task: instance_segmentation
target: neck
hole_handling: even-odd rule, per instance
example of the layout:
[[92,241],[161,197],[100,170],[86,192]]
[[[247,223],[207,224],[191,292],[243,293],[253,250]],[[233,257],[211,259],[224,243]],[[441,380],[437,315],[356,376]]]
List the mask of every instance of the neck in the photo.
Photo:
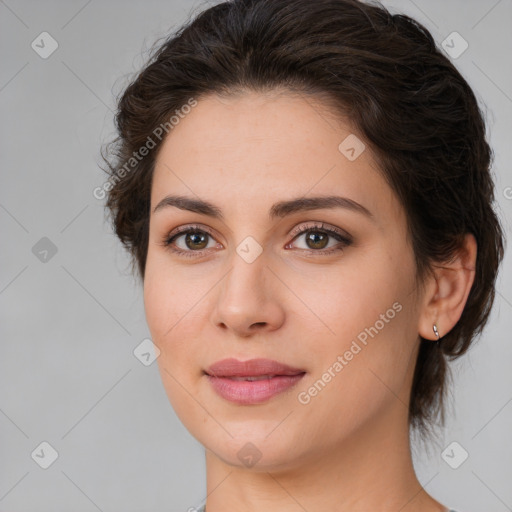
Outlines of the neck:
[[326,446],[321,450],[304,455],[301,460],[284,463],[278,467],[261,467],[257,464],[251,468],[228,465],[209,449],[206,453],[207,487],[206,512],[223,512],[228,509],[249,512],[264,512],[270,508],[282,512],[303,512],[307,510],[330,510],[344,512],[358,510],[414,512],[444,512],[448,510],[427,494],[418,481],[413,467],[405,405],[399,400],[393,400],[393,404],[368,426],[361,428],[336,446]]

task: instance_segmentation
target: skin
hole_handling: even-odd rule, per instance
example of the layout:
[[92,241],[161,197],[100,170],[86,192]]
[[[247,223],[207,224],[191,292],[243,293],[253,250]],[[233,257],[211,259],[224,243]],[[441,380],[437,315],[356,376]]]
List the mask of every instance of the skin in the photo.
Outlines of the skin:
[[[182,423],[206,449],[207,512],[275,510],[297,512],[306,510],[432,512],[448,510],[422,489],[412,466],[407,409],[420,335],[435,341],[432,325],[436,323],[442,337],[460,317],[473,281],[476,243],[470,234],[458,256],[418,288],[412,249],[407,237],[405,212],[381,175],[368,147],[352,162],[337,147],[350,133],[364,139],[348,122],[335,118],[324,103],[285,91],[264,93],[246,92],[228,97],[205,95],[169,134],[158,152],[151,193],[150,233],[144,288],[146,317],[153,341],[161,352],[157,360],[167,396]],[[262,404],[238,405],[217,396],[203,372],[211,363],[229,357],[245,360],[264,356],[307,371],[299,384]],[[309,210],[270,220],[268,213],[274,202],[300,197],[334,195],[350,198],[371,211],[373,218],[345,208]],[[308,390],[348,350],[361,332],[374,325],[397,302],[402,307],[362,348],[307,404],[298,402],[298,394]],[[327,249],[344,248],[322,256],[321,249],[307,242],[306,235],[289,236],[293,228],[320,222],[346,231],[354,242],[344,247],[330,235]],[[152,211],[168,193],[204,199],[223,209],[223,220],[171,206]],[[191,225],[212,230],[213,235],[198,249],[181,235],[173,247],[202,255],[188,258],[170,251],[162,242],[178,227]],[[250,235],[262,248],[261,254],[250,264],[235,249]],[[262,456],[252,468],[244,465],[236,454],[250,441]]]

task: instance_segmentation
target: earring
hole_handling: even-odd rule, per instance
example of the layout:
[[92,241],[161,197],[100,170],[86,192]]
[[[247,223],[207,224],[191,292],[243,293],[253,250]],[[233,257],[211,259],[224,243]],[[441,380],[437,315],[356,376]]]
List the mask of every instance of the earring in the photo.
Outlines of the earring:
[[438,329],[436,325],[437,324],[433,324],[433,330],[435,335],[438,341],[439,337],[439,334]]

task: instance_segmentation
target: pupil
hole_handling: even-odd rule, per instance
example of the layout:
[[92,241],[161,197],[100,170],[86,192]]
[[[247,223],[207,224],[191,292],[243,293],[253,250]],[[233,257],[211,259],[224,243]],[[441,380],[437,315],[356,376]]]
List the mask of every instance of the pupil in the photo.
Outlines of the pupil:
[[[190,248],[197,248],[202,249],[207,246],[206,239],[206,234],[204,233],[188,233],[186,237],[186,242],[188,247]],[[189,244],[190,241],[192,243],[192,247]],[[198,244],[198,243],[203,245],[200,246],[196,244]]]
[[[320,248],[320,249],[324,248],[327,244],[326,245],[327,240],[327,236],[325,233],[315,232],[310,232],[307,238],[307,242],[312,242],[313,246],[313,248]],[[320,245],[315,245],[318,244]]]

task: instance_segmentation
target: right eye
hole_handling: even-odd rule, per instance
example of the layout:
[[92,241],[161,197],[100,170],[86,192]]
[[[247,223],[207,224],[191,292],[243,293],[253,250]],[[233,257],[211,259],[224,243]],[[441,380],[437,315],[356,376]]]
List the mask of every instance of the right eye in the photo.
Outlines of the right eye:
[[162,244],[171,251],[187,257],[201,256],[203,251],[216,246],[213,236],[210,232],[197,226],[185,226],[179,228],[165,237]]

